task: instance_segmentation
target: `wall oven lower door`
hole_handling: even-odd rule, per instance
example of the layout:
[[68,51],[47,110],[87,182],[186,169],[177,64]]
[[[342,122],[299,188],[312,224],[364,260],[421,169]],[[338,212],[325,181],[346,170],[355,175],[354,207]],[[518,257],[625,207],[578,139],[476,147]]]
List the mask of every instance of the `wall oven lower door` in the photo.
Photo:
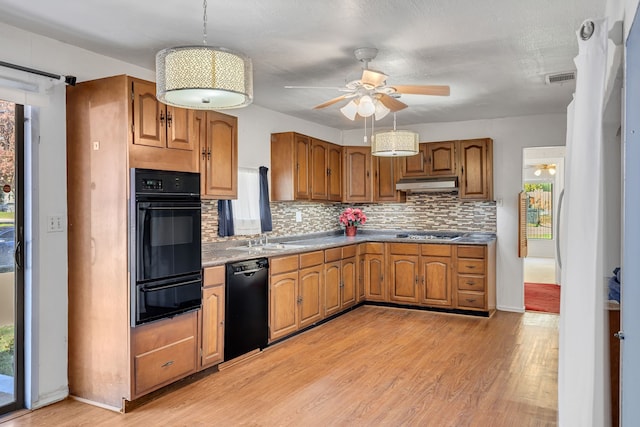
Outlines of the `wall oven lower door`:
[[135,303],[136,307],[134,311],[135,320],[135,326],[147,322],[172,316],[201,307],[201,274],[187,276],[182,276],[178,278],[141,283],[135,284]]

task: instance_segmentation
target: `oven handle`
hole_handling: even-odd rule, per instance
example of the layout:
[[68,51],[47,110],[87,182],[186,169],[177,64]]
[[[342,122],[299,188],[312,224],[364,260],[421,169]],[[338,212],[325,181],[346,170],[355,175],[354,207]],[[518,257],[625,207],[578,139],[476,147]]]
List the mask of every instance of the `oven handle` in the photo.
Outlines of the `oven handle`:
[[143,288],[139,290],[142,292],[149,292],[167,289],[190,284],[198,283],[201,281],[199,280],[193,280],[191,281],[185,282],[175,283],[168,285],[163,285],[155,287]]
[[144,210],[201,210],[201,206],[194,206],[190,207],[146,207],[142,209]]

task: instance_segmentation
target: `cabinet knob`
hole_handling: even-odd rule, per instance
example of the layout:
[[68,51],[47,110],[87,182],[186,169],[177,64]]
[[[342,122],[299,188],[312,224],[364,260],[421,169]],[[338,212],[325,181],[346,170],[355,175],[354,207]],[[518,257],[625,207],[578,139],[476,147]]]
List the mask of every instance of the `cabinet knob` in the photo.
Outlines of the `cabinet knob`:
[[203,148],[201,153],[202,157],[202,160],[205,160],[206,158],[206,153],[205,148]]
[[172,120],[172,116],[170,112],[168,110],[167,112],[166,118],[167,120],[167,126],[170,127],[171,127]]
[[474,281],[467,281],[466,284],[472,286],[476,284]]
[[163,111],[164,110],[161,110],[160,113],[160,122],[163,126],[164,124],[165,117]]

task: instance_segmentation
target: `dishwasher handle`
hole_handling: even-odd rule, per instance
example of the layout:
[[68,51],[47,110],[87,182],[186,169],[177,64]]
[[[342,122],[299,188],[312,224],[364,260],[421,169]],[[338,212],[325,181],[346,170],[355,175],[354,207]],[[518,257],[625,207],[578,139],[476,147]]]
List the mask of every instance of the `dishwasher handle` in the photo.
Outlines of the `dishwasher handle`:
[[265,268],[255,268],[257,269],[245,270],[235,271],[234,270],[233,275],[246,275],[250,274],[252,275],[260,271],[265,270]]

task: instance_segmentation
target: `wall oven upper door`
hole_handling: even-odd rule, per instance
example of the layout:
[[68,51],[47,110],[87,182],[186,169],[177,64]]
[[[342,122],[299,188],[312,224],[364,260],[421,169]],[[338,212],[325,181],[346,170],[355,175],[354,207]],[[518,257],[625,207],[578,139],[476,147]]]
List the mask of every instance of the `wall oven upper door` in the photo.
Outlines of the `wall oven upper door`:
[[136,237],[135,241],[136,251],[136,282],[143,282],[198,272],[201,270],[201,206],[199,201],[137,201],[136,206]]

